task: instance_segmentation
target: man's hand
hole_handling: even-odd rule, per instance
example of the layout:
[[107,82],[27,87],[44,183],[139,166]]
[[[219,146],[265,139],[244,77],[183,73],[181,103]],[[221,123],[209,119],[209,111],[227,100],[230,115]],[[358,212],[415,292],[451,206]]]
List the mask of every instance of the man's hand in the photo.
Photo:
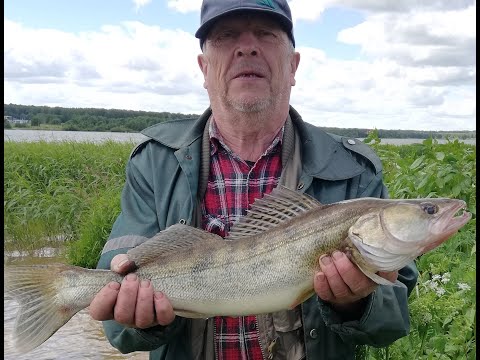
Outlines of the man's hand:
[[[140,281],[135,273],[130,273],[123,279],[122,283],[112,282],[103,287],[92,301],[89,307],[89,312],[92,318],[99,321],[110,320],[114,320],[127,327],[146,328],[158,325],[168,325],[174,320],[175,316],[171,303],[163,293],[154,291],[152,284],[147,280]],[[127,254],[119,254],[112,259],[111,264],[111,270],[121,274],[125,274],[134,269],[134,263],[128,260]]]
[[[353,264],[345,254],[339,251],[335,251],[331,256],[322,256],[319,260],[321,270],[315,274],[314,283],[314,289],[318,296],[323,300],[331,304],[336,311],[344,311],[350,313],[363,310],[363,299],[373,292],[378,285],[359,270],[357,266]],[[398,274],[397,270],[394,272],[379,272],[378,275],[392,282],[396,281]]]

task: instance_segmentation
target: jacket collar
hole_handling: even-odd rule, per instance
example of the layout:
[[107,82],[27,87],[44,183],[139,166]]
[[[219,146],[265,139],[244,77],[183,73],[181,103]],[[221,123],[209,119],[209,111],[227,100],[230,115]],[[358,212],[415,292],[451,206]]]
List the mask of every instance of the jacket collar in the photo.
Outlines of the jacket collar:
[[352,178],[362,173],[365,169],[353,157],[349,151],[347,151],[341,142],[337,142],[332,136],[320,128],[304,122],[298,112],[292,107],[290,107],[290,115],[293,123],[299,133],[302,143],[302,159],[304,172],[313,177],[332,181]]
[[[326,180],[343,180],[355,177],[365,170],[353,157],[349,151],[347,151],[341,142],[337,142],[334,138],[320,128],[304,122],[301,116],[294,108],[290,106],[289,114],[296,129],[299,133],[302,144],[301,145],[303,168],[304,172],[310,176]],[[210,117],[212,113],[210,106],[195,122],[191,119],[177,120],[160,123],[144,129],[141,133],[164,145],[176,150],[190,145],[197,140],[201,139],[207,121]]]
[[210,117],[212,113],[210,106],[199,118],[192,118],[162,122],[151,126],[141,131],[142,134],[166,146],[176,150],[190,145],[195,141],[202,138],[203,132],[207,121]]

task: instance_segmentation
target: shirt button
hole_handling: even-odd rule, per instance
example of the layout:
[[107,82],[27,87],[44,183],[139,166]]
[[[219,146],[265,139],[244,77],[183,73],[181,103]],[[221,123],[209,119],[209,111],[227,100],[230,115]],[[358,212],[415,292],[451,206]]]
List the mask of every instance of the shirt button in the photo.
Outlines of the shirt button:
[[256,329],[256,325],[255,322],[251,322],[249,326],[250,330],[250,331],[254,331]]
[[298,190],[299,190],[303,189],[304,185],[304,183],[302,182],[298,184],[297,189]]
[[309,334],[312,339],[316,339],[318,335],[317,331],[315,328],[311,330]]
[[347,140],[348,144],[353,145],[357,144],[356,143],[355,140],[351,139],[349,139]]

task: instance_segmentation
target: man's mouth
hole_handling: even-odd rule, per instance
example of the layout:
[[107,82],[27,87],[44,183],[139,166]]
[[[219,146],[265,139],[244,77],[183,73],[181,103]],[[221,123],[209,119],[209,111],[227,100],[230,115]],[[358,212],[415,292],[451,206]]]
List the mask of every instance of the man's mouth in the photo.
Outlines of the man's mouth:
[[264,76],[258,73],[252,72],[243,72],[235,76],[235,78],[263,78]]

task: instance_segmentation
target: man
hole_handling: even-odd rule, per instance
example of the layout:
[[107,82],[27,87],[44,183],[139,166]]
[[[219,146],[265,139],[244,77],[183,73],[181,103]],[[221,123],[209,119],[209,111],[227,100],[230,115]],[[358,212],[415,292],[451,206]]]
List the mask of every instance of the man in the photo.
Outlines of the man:
[[[295,85],[295,74],[301,57],[295,50],[290,9],[286,1],[229,1],[203,0],[201,14],[201,25],[196,33],[203,53],[197,59],[212,106],[198,119],[175,121],[156,125],[143,131],[151,139],[139,145],[132,153],[127,168],[127,180],[122,196],[122,208],[98,265],[125,274],[133,265],[123,253],[138,244],[125,242],[125,235],[134,234],[149,237],[175,223],[182,222],[225,236],[253,201],[280,184],[309,194],[324,203],[365,196],[386,197],[387,192],[382,181],[381,163],[372,150],[360,142],[328,134],[304,121],[289,104],[291,87]],[[157,293],[148,280],[139,280],[135,274],[129,274],[122,284],[112,283],[103,288],[90,305],[90,314],[94,319],[103,320],[108,340],[122,352],[149,351],[152,359],[353,359],[357,343],[384,346],[407,334],[409,327],[407,298],[415,283],[417,274],[413,264],[398,272],[379,274],[391,281],[401,281],[401,287],[378,286],[360,272],[342,252],[319,258],[321,270],[312,279],[316,294],[291,311],[256,316],[191,319],[175,316],[167,294]]]

